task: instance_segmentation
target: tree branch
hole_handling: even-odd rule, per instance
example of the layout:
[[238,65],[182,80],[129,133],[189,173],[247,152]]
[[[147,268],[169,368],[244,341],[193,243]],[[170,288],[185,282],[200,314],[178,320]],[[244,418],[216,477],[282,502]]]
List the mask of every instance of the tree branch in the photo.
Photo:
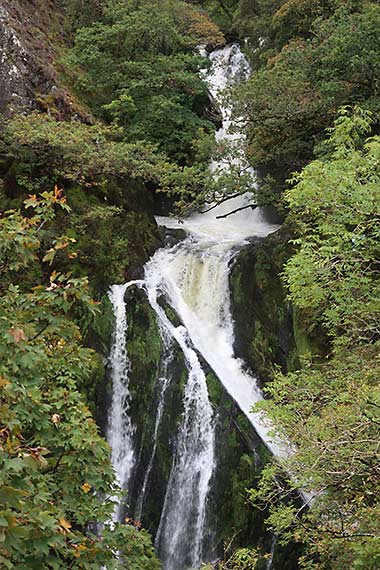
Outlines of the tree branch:
[[221,204],[229,200],[240,196],[242,194],[238,193],[236,193],[225,197],[216,202],[211,206],[205,210],[204,210],[201,212],[202,214],[207,213],[211,211],[217,207]]
[[254,209],[255,209],[260,206],[257,204],[248,204],[248,205],[237,208],[227,213],[222,215],[216,216],[216,219],[221,219],[226,218],[231,215],[238,212],[249,208]]

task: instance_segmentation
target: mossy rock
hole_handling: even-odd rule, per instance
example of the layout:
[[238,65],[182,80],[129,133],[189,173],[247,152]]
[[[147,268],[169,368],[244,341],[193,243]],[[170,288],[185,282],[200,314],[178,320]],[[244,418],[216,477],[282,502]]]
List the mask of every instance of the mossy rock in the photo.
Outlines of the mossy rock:
[[287,292],[281,277],[284,265],[292,253],[289,230],[285,225],[278,231],[265,238],[254,240],[237,254],[230,276],[231,302],[236,334],[235,351],[248,365],[263,383],[273,377],[275,368],[279,366],[285,373],[301,367],[304,356],[314,356],[325,352],[327,342],[321,331],[311,328],[305,311],[297,311],[288,301]]

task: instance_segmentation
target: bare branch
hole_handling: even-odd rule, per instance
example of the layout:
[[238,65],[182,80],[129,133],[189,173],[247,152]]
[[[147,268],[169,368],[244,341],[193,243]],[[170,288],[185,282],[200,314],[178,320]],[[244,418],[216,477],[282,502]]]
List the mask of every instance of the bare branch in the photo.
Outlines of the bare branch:
[[201,213],[203,214],[208,212],[214,209],[221,204],[229,200],[240,196],[242,194],[238,193],[236,193],[225,197],[216,202],[211,206],[205,210],[204,209]]
[[226,218],[231,215],[238,212],[249,208],[254,209],[255,209],[260,206],[257,204],[248,204],[248,205],[237,208],[225,214],[217,216],[216,219],[221,219]]

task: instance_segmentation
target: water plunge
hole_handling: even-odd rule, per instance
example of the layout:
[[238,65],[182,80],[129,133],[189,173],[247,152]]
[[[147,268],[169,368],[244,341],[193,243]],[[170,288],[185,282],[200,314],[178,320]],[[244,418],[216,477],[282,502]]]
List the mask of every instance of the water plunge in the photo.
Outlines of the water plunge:
[[[156,545],[165,570],[183,570],[199,568],[204,557],[203,540],[207,525],[207,501],[215,465],[215,430],[213,413],[209,398],[206,377],[197,353],[202,355],[228,392],[248,418],[261,438],[274,455],[285,458],[290,451],[272,434],[273,428],[261,413],[251,413],[251,405],[263,398],[256,379],[246,371],[243,364],[234,354],[234,331],[230,308],[229,279],[230,266],[236,252],[253,236],[266,236],[278,228],[266,222],[261,210],[248,208],[251,198],[248,194],[227,201],[206,213],[200,213],[188,218],[181,224],[170,218],[157,218],[158,223],[167,227],[184,229],[189,236],[177,245],[159,250],[146,265],[144,282],[135,282],[146,290],[149,302],[156,315],[163,342],[164,352],[158,377],[159,393],[151,453],[135,509],[137,518],[141,516],[157,447],[157,440],[163,413],[167,388],[172,380],[169,373],[170,354],[175,342],[182,352],[187,370],[187,379],[184,389],[182,418],[176,437],[175,451],[156,539]],[[126,487],[134,464],[133,429],[128,415],[129,409],[128,375],[129,364],[125,349],[127,323],[125,314],[124,295],[127,285],[113,287],[110,295],[116,318],[115,339],[111,354],[113,389],[108,435],[112,448],[112,460],[120,484]],[[232,124],[231,110],[222,97],[222,91],[230,82],[247,77],[249,65],[238,46],[228,46],[211,54],[211,68],[206,77],[212,97],[218,103],[223,119],[222,127],[216,138],[243,144],[242,135],[228,132]],[[230,158],[224,163],[215,163],[210,166],[216,177],[234,161],[248,171],[249,167],[240,156]],[[175,327],[158,300],[162,294],[183,323]],[[233,210],[239,210],[221,221],[218,217]],[[119,509],[114,516],[120,518]]]
[[[113,342],[110,355],[111,376],[113,391],[108,423],[107,438],[112,450],[111,459],[116,475],[119,486],[123,489],[127,487],[134,463],[133,436],[134,430],[129,415],[130,398],[128,377],[130,368],[130,364],[126,351],[127,318],[124,297],[127,285],[113,285],[109,294],[109,298],[113,307],[115,319],[115,328]],[[114,513],[114,521],[119,522],[121,517],[122,506],[118,504]]]

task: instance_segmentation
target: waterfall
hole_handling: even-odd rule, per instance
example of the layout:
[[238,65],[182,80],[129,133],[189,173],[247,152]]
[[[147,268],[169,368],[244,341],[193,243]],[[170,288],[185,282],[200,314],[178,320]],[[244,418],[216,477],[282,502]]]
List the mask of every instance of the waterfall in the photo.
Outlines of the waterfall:
[[[134,430],[129,415],[129,407],[130,395],[128,385],[128,380],[130,365],[126,351],[127,318],[124,297],[128,284],[124,285],[113,285],[109,294],[109,298],[112,304],[115,318],[115,325],[113,343],[111,348],[110,359],[112,386],[112,401],[109,416],[107,434],[107,439],[111,447],[111,461],[115,471],[118,484],[122,488],[126,488],[130,477],[134,462],[133,437]],[[118,505],[115,509],[113,518],[116,523],[121,520],[122,505]]]
[[[144,281],[135,281],[123,286],[113,286],[110,295],[116,319],[114,342],[111,353],[113,392],[108,434],[108,439],[112,447],[112,461],[120,484],[126,488],[134,463],[133,427],[129,418],[129,401],[128,380],[129,364],[125,348],[127,326],[124,299],[125,289],[133,284],[146,289],[149,303],[156,315],[164,347],[156,391],[159,395],[150,457],[144,476],[136,507],[136,518],[141,517],[157,449],[157,443],[165,406],[165,399],[171,379],[169,367],[173,346],[177,345],[182,351],[187,370],[187,376],[183,398],[183,411],[176,439],[175,450],[156,539],[156,546],[165,570],[188,570],[199,569],[204,558],[203,539],[206,533],[208,496],[216,462],[215,453],[215,430],[213,413],[209,398],[205,373],[200,362],[199,355],[208,363],[226,390],[245,414],[263,441],[275,456],[282,458],[288,456],[289,450],[286,444],[277,439],[272,426],[262,413],[251,412],[252,405],[263,397],[255,377],[246,370],[243,362],[234,355],[234,330],[230,304],[229,279],[230,267],[237,252],[254,236],[265,236],[277,230],[278,226],[267,223],[261,208],[250,208],[252,197],[247,193],[216,206],[206,212],[190,216],[180,223],[172,218],[157,217],[158,223],[169,228],[180,228],[186,231],[187,237],[175,246],[159,249],[146,265]],[[205,76],[210,92],[220,109],[223,120],[221,129],[217,132],[217,140],[232,143],[231,148],[244,148],[244,137],[236,130],[232,133],[233,121],[232,110],[223,97],[223,90],[232,82],[245,79],[249,73],[249,64],[238,46],[232,45],[210,54],[211,68]],[[241,168],[253,177],[254,173],[241,153],[232,152],[225,160],[211,164],[212,173],[216,178],[232,165]],[[158,300],[162,295],[179,317],[181,324],[177,326],[172,323]],[[221,221],[220,217],[232,211],[236,212]],[[120,519],[120,507],[115,514],[115,520]]]
[[[198,213],[180,222],[174,219],[161,217],[157,218],[158,223],[169,228],[181,228],[189,234],[187,238],[172,248],[159,250],[150,262],[150,270],[160,276],[162,290],[181,319],[194,345],[213,369],[227,391],[246,415],[255,429],[272,453],[278,457],[286,457],[289,452],[287,445],[279,441],[273,433],[273,427],[262,413],[251,413],[252,405],[264,398],[255,377],[245,370],[243,362],[234,356],[234,333],[230,305],[229,278],[230,266],[236,252],[253,236],[263,237],[277,230],[278,226],[267,223],[261,208],[250,209],[252,198],[248,193],[229,200],[204,213]],[[217,134],[217,140],[227,140],[239,148],[244,148],[244,137],[234,126],[231,108],[223,97],[223,90],[232,82],[245,79],[249,72],[249,64],[238,46],[232,45],[211,53],[211,69],[207,74],[206,79],[212,96],[219,106],[223,118],[222,125]],[[228,157],[226,162],[212,164],[212,169],[217,177],[230,163]],[[234,160],[243,169],[252,172],[243,154],[237,154]],[[236,213],[223,219],[219,217],[236,209]]]
[[266,570],[273,570],[273,561],[276,548],[277,544],[277,536],[273,534],[271,548],[267,562],[266,566]]
[[163,561],[165,570],[182,570],[199,568],[202,560],[202,546],[206,516],[206,501],[215,461],[214,456],[214,429],[211,405],[208,396],[206,378],[196,353],[193,349],[185,327],[173,325],[156,299],[161,292],[161,273],[156,271],[155,255],[145,269],[145,284],[150,304],[156,313],[160,327],[166,334],[177,342],[183,353],[188,373],[183,402],[184,411],[177,439],[177,447],[168,483],[159,527],[156,538],[156,545]]

